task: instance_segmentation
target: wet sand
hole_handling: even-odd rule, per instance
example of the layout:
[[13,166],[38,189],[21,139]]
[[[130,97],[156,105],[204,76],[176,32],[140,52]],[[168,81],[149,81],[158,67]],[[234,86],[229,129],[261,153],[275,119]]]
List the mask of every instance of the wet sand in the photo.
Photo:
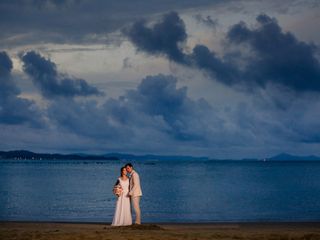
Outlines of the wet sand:
[[110,224],[94,223],[70,223],[28,222],[0,222],[0,240],[25,240],[29,239],[42,240],[69,240],[73,239],[108,240],[116,239],[135,240],[141,239],[166,240],[188,239],[193,240],[209,239],[230,240],[230,239],[257,240],[261,239],[266,240],[320,240],[320,223],[219,223],[197,224],[143,224],[139,226],[117,227],[111,227]]

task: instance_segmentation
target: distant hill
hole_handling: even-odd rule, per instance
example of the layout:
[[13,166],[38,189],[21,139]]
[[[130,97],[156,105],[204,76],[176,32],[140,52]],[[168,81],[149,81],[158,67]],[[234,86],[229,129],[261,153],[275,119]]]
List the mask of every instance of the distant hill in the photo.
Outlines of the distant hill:
[[59,160],[64,160],[68,159],[73,160],[119,160],[119,158],[115,156],[94,155],[74,154],[59,154],[39,153],[35,153],[30,151],[22,150],[16,150],[14,151],[0,151],[0,159],[16,159],[37,160],[45,160],[43,159],[50,160],[56,159]]
[[291,155],[286,153],[282,153],[277,155],[266,159],[266,160],[275,161],[284,161],[288,160],[295,161],[320,161],[320,157],[312,155],[308,156],[299,156]]
[[111,153],[99,155],[93,155],[81,153],[67,154],[63,154],[35,153],[30,151],[24,150],[16,150],[12,151],[0,151],[0,159],[15,159],[38,160],[44,160],[59,159],[64,160],[68,159],[75,160],[120,160],[120,159],[129,161],[134,160],[207,160],[210,158],[204,157],[179,156],[172,156],[150,155],[137,155],[129,154],[115,153]]
[[[169,160],[202,161],[212,160],[213,161],[229,161],[235,159],[214,159],[206,157],[181,156],[159,155],[145,154],[147,155],[140,155],[117,153],[110,153],[99,155],[93,155],[81,153],[65,154],[61,154],[39,153],[35,153],[30,151],[22,150],[17,150],[13,151],[0,151],[0,159],[10,159],[43,160],[51,160],[55,159],[60,160],[115,160],[125,160],[129,161],[138,160]],[[312,155],[308,156],[299,156],[291,155],[286,153],[282,153],[275,156],[269,158],[261,159],[248,158],[244,158],[237,161],[262,161],[260,160],[269,161],[320,161],[320,157]]]

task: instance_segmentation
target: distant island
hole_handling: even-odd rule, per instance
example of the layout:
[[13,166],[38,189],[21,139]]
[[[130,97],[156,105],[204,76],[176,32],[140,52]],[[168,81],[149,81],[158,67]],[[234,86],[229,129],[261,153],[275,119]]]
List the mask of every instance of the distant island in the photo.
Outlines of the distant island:
[[22,150],[17,150],[13,151],[0,151],[0,159],[6,159],[27,160],[78,160],[119,160],[119,158],[115,156],[93,155],[71,154],[59,154],[39,153],[35,153],[30,151]]
[[31,160],[129,160],[127,161],[136,160],[209,160],[209,158],[205,157],[180,156],[170,156],[152,155],[146,154],[148,155],[136,155],[130,154],[114,153],[110,153],[99,155],[93,155],[80,153],[66,154],[61,154],[57,153],[53,154],[47,153],[35,153],[30,151],[24,150],[16,150],[12,151],[0,151],[0,159]]
[[31,160],[129,160],[127,161],[136,160],[178,160],[193,161],[197,160],[204,161],[226,161],[230,160],[245,161],[320,161],[320,157],[312,155],[308,156],[297,156],[284,153],[279,154],[272,157],[260,159],[256,158],[230,159],[216,159],[205,157],[182,156],[176,155],[172,156],[158,155],[147,154],[145,155],[140,155],[117,153],[110,153],[98,155],[93,155],[80,153],[66,154],[62,154],[56,153],[52,154],[48,153],[35,153],[30,151],[24,150],[15,150],[13,151],[0,151],[0,159]]
[[320,157],[318,156],[311,155],[307,156],[297,156],[285,153],[282,153],[275,156],[268,158],[266,158],[266,160],[271,161],[304,161],[320,161]]

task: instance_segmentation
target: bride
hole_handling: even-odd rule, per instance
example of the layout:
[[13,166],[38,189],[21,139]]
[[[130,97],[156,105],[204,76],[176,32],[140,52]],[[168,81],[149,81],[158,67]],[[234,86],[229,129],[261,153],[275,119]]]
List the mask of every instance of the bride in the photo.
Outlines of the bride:
[[131,208],[130,201],[130,197],[128,196],[129,188],[129,179],[127,176],[127,172],[125,167],[122,167],[120,173],[121,171],[121,174],[117,181],[115,185],[114,192],[118,197],[116,205],[115,213],[113,219],[111,226],[122,226],[131,225],[132,223]]

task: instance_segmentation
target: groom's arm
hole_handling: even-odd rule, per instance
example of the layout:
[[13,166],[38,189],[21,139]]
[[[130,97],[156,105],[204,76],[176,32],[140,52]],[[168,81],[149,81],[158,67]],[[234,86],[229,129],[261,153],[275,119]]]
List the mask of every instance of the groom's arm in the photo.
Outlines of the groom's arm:
[[137,189],[140,184],[140,182],[139,175],[136,173],[135,172],[132,176],[133,180],[133,186],[130,192],[129,191],[129,195],[132,195],[135,190]]

